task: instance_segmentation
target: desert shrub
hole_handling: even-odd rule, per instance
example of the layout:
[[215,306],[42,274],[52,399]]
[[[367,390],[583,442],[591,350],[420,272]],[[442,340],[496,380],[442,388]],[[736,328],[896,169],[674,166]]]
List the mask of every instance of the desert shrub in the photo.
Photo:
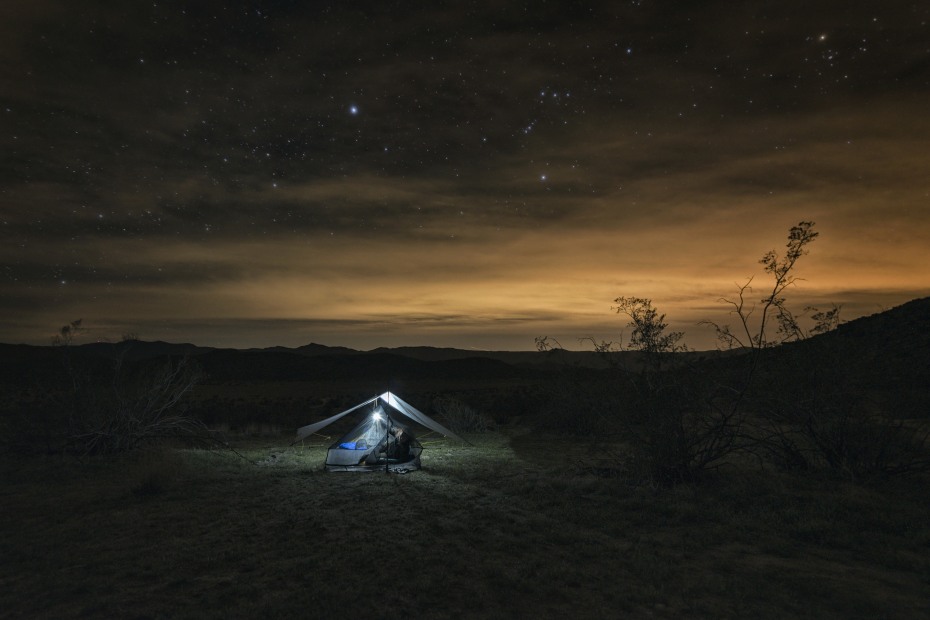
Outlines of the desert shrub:
[[[632,470],[638,478],[653,484],[669,485],[696,479],[708,470],[718,467],[739,448],[743,417],[732,389],[723,384],[708,370],[679,356],[687,350],[680,343],[682,333],[667,331],[668,324],[649,299],[622,297],[616,299],[617,311],[630,319],[628,326],[632,331],[626,349],[640,353],[635,366],[624,366],[622,360],[614,365],[615,385],[620,388],[623,398],[615,398],[617,412],[609,419],[628,441],[632,457]],[[610,343],[602,343],[596,348],[605,353],[614,350]]]
[[[625,477],[640,483],[665,486],[699,478],[706,470],[718,467],[737,447],[741,419],[731,404],[717,395],[715,384],[708,382],[707,373],[675,356],[681,350],[678,333],[666,333],[665,317],[653,308],[650,299],[618,298],[621,310],[629,316],[634,333],[627,348],[642,354],[631,358],[634,362],[627,366],[612,343],[594,344],[611,368],[597,372],[579,372],[566,367],[557,379],[550,381],[541,389],[536,424],[541,429],[582,436],[603,448],[592,452],[600,454],[621,444],[627,447],[614,455],[620,462],[610,471],[623,471]],[[604,469],[603,463],[579,463],[581,469]]]
[[616,418],[629,443],[633,466],[631,470],[640,479],[656,485],[672,485],[701,478],[707,472],[723,465],[744,446],[743,429],[744,415],[734,401],[734,393],[698,366],[682,365],[660,371],[650,371],[626,376],[629,396]]
[[122,354],[109,357],[82,353],[63,343],[61,347],[61,372],[52,380],[11,403],[2,417],[2,440],[8,449],[23,452],[69,453],[79,455],[112,454],[131,451],[175,438],[211,445],[221,443],[188,409],[188,395],[200,376],[199,367],[188,358],[152,360],[134,363],[125,362]]
[[845,398],[832,399],[812,394],[811,398],[795,401],[783,401],[777,412],[768,412],[769,419],[781,424],[776,431],[769,426],[769,431],[758,444],[765,449],[770,460],[782,469],[803,469],[826,468],[855,481],[930,471],[930,449],[926,443],[930,432],[925,423],[894,418],[884,413],[874,411],[868,402]]
[[305,423],[314,407],[309,401],[285,397],[256,399],[252,398],[214,396],[191,403],[191,413],[211,428],[223,426],[232,431],[250,433],[255,429],[261,427],[277,427],[293,429]]
[[171,438],[207,439],[209,435],[201,422],[188,414],[185,398],[199,379],[199,368],[187,358],[163,360],[127,366],[117,359],[111,371],[100,374],[83,376],[79,388],[70,391],[70,401],[64,406],[70,406],[71,412],[66,450],[84,454],[115,453],[128,451]]
[[489,417],[474,409],[466,403],[452,396],[441,396],[434,399],[431,406],[433,414],[438,417],[452,430],[457,433],[483,433],[493,429],[494,423]]
[[466,403],[473,409],[481,412],[488,420],[489,425],[501,426],[509,424],[531,414],[534,410],[531,405],[531,396],[535,391],[535,386],[523,384],[465,389],[457,389],[453,392],[443,392],[427,394],[421,399],[431,403],[437,398],[453,397]]
[[581,370],[569,367],[551,375],[546,382],[538,386],[526,396],[526,418],[533,427],[540,430],[577,436],[611,436],[617,432],[616,418],[617,412],[623,401],[623,388],[608,374],[602,371]]
[[[626,346],[617,347],[610,342],[594,343],[596,350],[607,355],[617,371],[617,381],[627,398],[616,403],[615,415],[603,416],[610,423],[616,424],[628,438],[635,461],[642,476],[661,484],[671,484],[696,478],[709,469],[716,468],[752,444],[752,438],[747,434],[748,398],[757,381],[761,361],[771,346],[830,330],[838,321],[839,307],[823,313],[813,309],[816,326],[805,332],[796,315],[787,307],[784,291],[798,282],[794,272],[797,261],[807,253],[807,246],[818,236],[811,222],[801,222],[790,229],[785,252],[768,251],[759,261],[772,279],[770,288],[757,307],[752,301],[752,279],[738,289],[738,298],[725,301],[738,321],[737,328],[713,323],[721,343],[729,349],[747,349],[751,353],[736,360],[736,374],[719,373],[725,366],[701,368],[679,355],[688,349],[680,343],[683,333],[669,331],[665,316],[654,307],[650,299],[622,296],[615,299],[617,313],[628,317],[629,338]],[[610,355],[623,348],[639,353],[637,367],[623,367],[621,358]],[[537,338],[537,347],[543,351],[550,347],[549,339]]]
[[930,470],[930,448],[927,444],[929,429],[922,421],[909,422],[909,411],[888,409],[888,403],[875,402],[866,386],[865,375],[871,371],[871,365],[860,361],[848,351],[833,342],[819,343],[809,342],[803,351],[789,349],[772,356],[761,375],[765,380],[756,391],[756,399],[762,406],[764,424],[760,424],[759,444],[778,466],[789,468],[826,468],[853,480],[862,480],[885,476],[906,474]]

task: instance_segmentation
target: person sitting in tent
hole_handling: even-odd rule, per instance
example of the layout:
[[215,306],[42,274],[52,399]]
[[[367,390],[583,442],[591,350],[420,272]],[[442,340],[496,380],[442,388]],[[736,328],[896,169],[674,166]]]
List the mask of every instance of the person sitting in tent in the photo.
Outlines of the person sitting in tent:
[[389,458],[395,458],[401,462],[405,461],[409,458],[410,452],[410,435],[400,427],[395,427],[391,429],[391,431],[394,440],[393,445],[393,456],[390,452],[390,444],[388,454]]
[[[330,424],[356,412],[358,417],[365,416],[351,429],[328,447],[325,466],[328,471],[375,471],[378,466],[392,468],[387,458],[388,442],[383,440],[390,435],[395,446],[390,453],[404,460],[394,463],[396,471],[411,471],[420,468],[420,456],[424,448],[411,431],[422,427],[456,441],[467,443],[454,433],[390,392],[386,392],[331,417],[299,428],[297,440],[303,440]],[[402,423],[393,420],[402,418],[410,424],[409,428]],[[383,441],[384,447],[378,447]]]
[[399,462],[403,462],[409,459],[410,455],[410,435],[403,429],[398,426],[392,426],[387,436],[381,442],[378,446],[375,452],[385,455],[389,459],[393,459]]

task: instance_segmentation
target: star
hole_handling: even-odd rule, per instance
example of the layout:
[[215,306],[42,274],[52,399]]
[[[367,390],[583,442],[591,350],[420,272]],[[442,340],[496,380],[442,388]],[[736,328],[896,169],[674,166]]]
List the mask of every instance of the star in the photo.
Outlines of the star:
[[358,114],[359,110],[357,106],[352,104],[349,108],[349,113],[354,116]]

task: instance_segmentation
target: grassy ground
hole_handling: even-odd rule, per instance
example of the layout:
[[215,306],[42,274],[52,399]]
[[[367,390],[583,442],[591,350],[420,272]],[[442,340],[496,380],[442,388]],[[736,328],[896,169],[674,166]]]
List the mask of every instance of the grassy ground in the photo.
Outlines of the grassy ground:
[[69,460],[5,461],[0,498],[0,614],[12,618],[124,617],[129,618],[252,618],[349,616],[367,618],[657,617],[850,618],[930,618],[930,511],[925,480],[896,481],[874,489],[826,480],[729,471],[699,485],[660,490],[629,486],[617,478],[597,477],[576,466],[578,454],[551,458],[552,438],[515,432],[475,436],[473,447],[427,442],[422,471],[404,475],[332,473],[322,472],[323,446],[290,448],[267,440],[240,448],[245,459],[224,453],[167,449],[121,460],[80,464]]

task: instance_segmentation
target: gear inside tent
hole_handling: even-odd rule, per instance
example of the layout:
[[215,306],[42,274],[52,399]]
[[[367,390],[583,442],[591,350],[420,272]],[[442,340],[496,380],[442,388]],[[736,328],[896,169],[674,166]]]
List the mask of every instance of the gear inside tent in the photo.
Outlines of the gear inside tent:
[[425,428],[457,441],[465,442],[452,431],[427,416],[389,391],[316,423],[299,428],[297,432],[297,442],[354,413],[360,420],[352,429],[330,445],[325,462],[325,468],[330,471],[373,471],[380,470],[403,472],[420,469],[420,457],[423,447],[413,434],[417,427]]

